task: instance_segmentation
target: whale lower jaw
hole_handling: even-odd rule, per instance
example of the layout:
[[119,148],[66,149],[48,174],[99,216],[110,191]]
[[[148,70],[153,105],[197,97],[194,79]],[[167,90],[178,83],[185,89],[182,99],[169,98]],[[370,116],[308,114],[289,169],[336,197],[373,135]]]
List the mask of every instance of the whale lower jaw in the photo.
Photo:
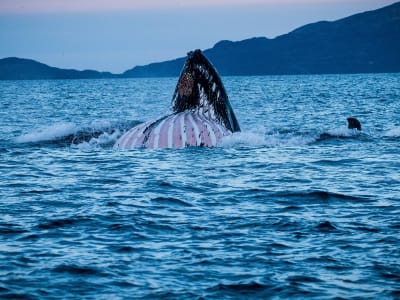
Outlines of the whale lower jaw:
[[153,149],[164,148],[203,147],[216,147],[224,137],[233,133],[221,125],[209,119],[206,115],[197,112],[187,111],[178,113],[170,115],[153,121],[144,123],[132,128],[120,137],[115,144],[113,148],[120,149],[128,149],[141,147]]

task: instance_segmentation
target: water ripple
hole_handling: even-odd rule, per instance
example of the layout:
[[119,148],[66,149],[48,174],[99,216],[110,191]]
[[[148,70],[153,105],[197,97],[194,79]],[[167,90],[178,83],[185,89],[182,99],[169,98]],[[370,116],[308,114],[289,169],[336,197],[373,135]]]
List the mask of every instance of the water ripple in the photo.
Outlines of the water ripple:
[[[398,74],[240,77],[226,78],[226,86],[243,132],[220,147],[209,149],[201,148],[112,151],[113,134],[137,123],[119,122],[114,120],[149,120],[165,114],[175,82],[172,78],[119,80],[0,82],[0,91],[8,97],[0,99],[0,150],[0,298],[19,299],[160,299],[304,299],[399,299],[399,237],[400,161],[396,123],[400,112],[398,102],[400,94]],[[363,123],[363,134],[354,134],[345,128],[346,116],[357,115]]]

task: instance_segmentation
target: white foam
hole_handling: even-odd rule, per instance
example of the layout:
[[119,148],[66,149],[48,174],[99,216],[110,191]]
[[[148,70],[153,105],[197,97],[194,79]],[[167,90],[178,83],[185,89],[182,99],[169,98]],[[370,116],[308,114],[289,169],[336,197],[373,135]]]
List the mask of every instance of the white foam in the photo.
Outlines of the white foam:
[[359,130],[355,129],[350,129],[346,127],[338,127],[340,128],[335,128],[327,131],[327,135],[328,134],[334,137],[353,137],[359,135],[360,135],[361,132]]
[[104,120],[95,120],[91,122],[88,127],[93,129],[94,130],[105,130],[103,129],[108,128],[112,127],[112,123],[110,121]]
[[303,146],[312,143],[316,141],[316,137],[309,136],[295,135],[291,133],[287,134],[274,133],[266,135],[265,133],[260,133],[248,132],[238,132],[233,134],[229,136],[224,137],[219,146],[225,147],[227,148],[240,146],[259,147],[261,146],[266,147],[275,147],[284,146],[282,147]]
[[96,142],[101,145],[106,144],[115,143],[116,141],[121,135],[122,134],[121,131],[117,130],[115,130],[112,134],[104,133],[99,136],[96,140],[97,140]]
[[397,127],[393,128],[384,133],[383,137],[400,137],[400,127]]
[[119,130],[115,130],[112,134],[105,132],[100,135],[96,138],[93,138],[88,142],[85,141],[81,143],[74,145],[76,144],[70,145],[74,148],[76,148],[82,150],[91,150],[95,149],[102,148],[105,146],[109,146],[112,147],[117,140],[121,135],[121,133]]
[[218,145],[222,147],[229,148],[237,146],[264,146],[265,144],[265,139],[263,134],[256,133],[250,132],[235,132],[234,134],[227,136],[223,137],[223,138]]
[[291,134],[293,133],[286,134],[274,133],[276,134],[271,134],[266,136],[266,146],[273,147],[281,146],[286,147],[294,147],[307,145],[312,143],[316,141],[316,138],[312,136],[297,135]]
[[44,141],[49,141],[69,135],[77,132],[78,128],[75,124],[71,123],[60,123],[62,124],[57,124],[50,126],[44,127],[35,131],[20,136],[16,138],[16,143],[30,143]]

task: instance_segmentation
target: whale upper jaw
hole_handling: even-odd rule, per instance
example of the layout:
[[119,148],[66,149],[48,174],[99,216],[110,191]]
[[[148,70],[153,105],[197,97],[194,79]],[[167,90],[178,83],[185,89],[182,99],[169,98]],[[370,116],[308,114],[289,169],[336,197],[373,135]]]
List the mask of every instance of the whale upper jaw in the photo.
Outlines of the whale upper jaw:
[[218,123],[232,132],[240,131],[240,127],[233,110],[221,79],[216,70],[200,50],[189,52],[176,86],[172,101],[172,108],[173,112],[177,113],[189,110],[203,115],[208,119]]

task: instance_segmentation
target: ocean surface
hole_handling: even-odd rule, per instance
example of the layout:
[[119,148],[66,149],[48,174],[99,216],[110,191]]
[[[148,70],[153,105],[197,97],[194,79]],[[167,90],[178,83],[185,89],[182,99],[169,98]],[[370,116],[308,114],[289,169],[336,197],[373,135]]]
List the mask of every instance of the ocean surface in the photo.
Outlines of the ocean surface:
[[[272,76],[258,77],[223,77],[224,84],[243,132],[224,139],[218,148],[153,149],[113,150],[112,145],[122,133],[133,126],[168,113],[177,78],[94,80],[0,81],[0,299],[283,299],[287,298],[334,299],[400,299],[400,74],[366,74],[360,75]],[[362,133],[347,129],[346,117],[355,116],[362,122]]]

